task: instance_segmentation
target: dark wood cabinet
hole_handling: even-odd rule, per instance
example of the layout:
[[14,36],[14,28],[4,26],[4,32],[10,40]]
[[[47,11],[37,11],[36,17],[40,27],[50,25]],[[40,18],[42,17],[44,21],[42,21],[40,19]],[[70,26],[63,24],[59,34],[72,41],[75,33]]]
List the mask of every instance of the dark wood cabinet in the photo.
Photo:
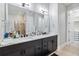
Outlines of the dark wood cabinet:
[[1,47],[0,50],[0,55],[4,56],[9,55],[20,55],[21,48],[21,44],[16,44],[14,45],[7,46],[5,47]]
[[[35,55],[35,56],[38,56],[41,55],[42,47],[41,46],[43,45],[41,43],[42,40],[35,40],[35,41],[28,42],[28,45],[27,46],[26,45],[23,45],[25,47],[24,50],[25,53],[24,53],[25,56],[34,56]],[[26,47],[25,46],[26,46]]]
[[21,56],[21,51],[15,51],[13,52],[13,51],[4,55],[4,56],[8,55],[6,56]]
[[48,42],[48,51],[50,54],[53,50],[53,40],[49,41]]
[[48,54],[48,39],[47,38],[43,38],[45,39],[41,39],[43,40],[42,43],[42,54],[43,56]]
[[35,54],[36,56],[40,56],[41,54],[42,49],[41,46],[36,46],[35,49]]
[[57,35],[49,37],[48,37],[36,40],[28,42],[21,43],[17,44],[4,47],[1,47],[0,50],[0,55],[3,56],[44,56],[49,54],[50,53],[54,52],[57,48]]
[[54,37],[49,37],[48,40],[48,51],[49,53],[54,52],[57,48],[57,36],[52,36]]
[[34,56],[35,55],[35,51],[34,47],[28,47],[28,48],[24,50],[24,56]]
[[34,56],[35,54],[34,41],[29,41],[31,42],[26,42],[21,45],[22,46],[21,49],[21,55],[26,56]]
[[52,43],[53,43],[52,49],[53,48],[52,50],[55,51],[57,48],[57,36],[54,36],[54,39]]
[[36,40],[34,44],[35,44],[35,54],[36,56],[40,56],[42,51],[42,40]]
[[42,48],[42,55],[44,56],[49,54],[53,52],[57,49],[57,35],[55,36],[53,36],[41,39],[43,40],[42,43],[43,41],[42,45],[43,43]]

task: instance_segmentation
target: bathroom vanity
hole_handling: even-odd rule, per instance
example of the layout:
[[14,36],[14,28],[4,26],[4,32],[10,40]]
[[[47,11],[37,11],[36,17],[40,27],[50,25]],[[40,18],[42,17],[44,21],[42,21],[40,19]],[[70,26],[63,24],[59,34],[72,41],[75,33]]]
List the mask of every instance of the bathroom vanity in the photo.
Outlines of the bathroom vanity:
[[57,35],[53,35],[53,36],[44,37],[37,39],[39,38],[32,40],[28,41],[28,39],[25,39],[26,41],[15,44],[5,46],[1,46],[0,49],[0,55],[3,56],[44,56],[49,54],[55,51],[56,51],[57,47]]
[[[16,3],[5,3],[3,4],[2,5],[1,3],[0,8],[4,7],[3,10],[4,8],[3,12],[3,16],[2,17],[0,13],[0,37],[1,35],[0,40],[0,56],[44,56],[49,54],[55,51],[56,51],[57,47],[57,21],[55,20],[59,20],[56,18],[58,17],[54,18],[54,16],[50,16],[53,14],[50,14],[51,12],[49,13],[49,4],[39,4],[41,3],[35,4],[36,3],[28,4],[22,5],[23,3],[20,4],[20,5]],[[54,11],[54,10],[52,10],[53,12],[52,13],[55,13],[56,16],[57,16],[56,14],[57,11],[55,12]],[[1,10],[0,12],[2,12]],[[50,8],[51,9],[51,6]],[[53,34],[50,34],[51,33]]]

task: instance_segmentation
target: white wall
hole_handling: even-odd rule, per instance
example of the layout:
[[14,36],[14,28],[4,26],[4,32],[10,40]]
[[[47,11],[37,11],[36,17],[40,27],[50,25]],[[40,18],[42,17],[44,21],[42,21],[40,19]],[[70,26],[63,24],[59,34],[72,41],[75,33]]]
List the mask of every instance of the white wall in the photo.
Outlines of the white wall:
[[66,38],[66,8],[63,4],[59,4],[53,3],[51,4],[49,4],[49,10],[50,24],[50,32],[54,34],[58,34],[58,48],[60,48],[60,46],[64,45],[64,42],[65,44],[67,39]]
[[65,5],[61,4],[58,4],[58,16],[59,14],[58,19],[58,29],[59,27],[58,32],[58,36],[59,34],[58,39],[58,43],[59,47],[63,46],[67,41],[66,36],[66,32],[67,34],[66,29],[66,21],[67,23],[66,14],[66,9]]
[[66,34],[67,36],[67,27],[65,26],[67,26],[66,22],[67,24],[67,20],[66,17],[67,19],[66,10],[66,6],[63,4],[51,3],[53,4],[49,4],[49,10],[50,24],[50,32],[54,34],[58,34],[58,48],[64,45],[67,41]]
[[0,42],[2,38],[3,39],[4,28],[4,24],[5,14],[4,16],[5,12],[5,9],[4,11],[5,7],[5,4],[1,3],[0,4]]
[[0,3],[0,17],[3,18],[4,18],[4,13],[5,15],[4,11],[4,7],[5,9],[4,4],[5,3]]
[[50,33],[55,34],[59,33],[58,32],[58,4],[56,3],[53,3],[49,4],[49,14],[50,26]]

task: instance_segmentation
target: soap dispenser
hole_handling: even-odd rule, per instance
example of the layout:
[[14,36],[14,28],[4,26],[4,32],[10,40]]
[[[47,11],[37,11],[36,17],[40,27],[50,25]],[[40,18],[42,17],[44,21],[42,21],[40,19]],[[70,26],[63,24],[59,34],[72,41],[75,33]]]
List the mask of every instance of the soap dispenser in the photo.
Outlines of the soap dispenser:
[[16,36],[16,38],[19,38],[19,35],[17,31]]

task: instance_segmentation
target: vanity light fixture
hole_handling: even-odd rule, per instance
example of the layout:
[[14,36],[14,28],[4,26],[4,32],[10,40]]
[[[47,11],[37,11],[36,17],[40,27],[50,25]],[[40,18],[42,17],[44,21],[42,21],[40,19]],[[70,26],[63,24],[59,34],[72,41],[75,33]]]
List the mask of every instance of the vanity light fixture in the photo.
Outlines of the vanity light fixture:
[[30,7],[32,5],[28,3],[29,4],[25,3],[22,3],[22,6],[25,7]]
[[30,4],[26,4],[24,5],[30,6]]
[[48,12],[44,10],[41,10],[41,13],[44,14],[48,14]]
[[22,3],[22,6],[25,7],[25,3]]
[[42,10],[41,11],[44,15],[46,11]]
[[48,10],[44,8],[40,7],[39,12],[40,10],[40,13],[44,14],[48,14]]

